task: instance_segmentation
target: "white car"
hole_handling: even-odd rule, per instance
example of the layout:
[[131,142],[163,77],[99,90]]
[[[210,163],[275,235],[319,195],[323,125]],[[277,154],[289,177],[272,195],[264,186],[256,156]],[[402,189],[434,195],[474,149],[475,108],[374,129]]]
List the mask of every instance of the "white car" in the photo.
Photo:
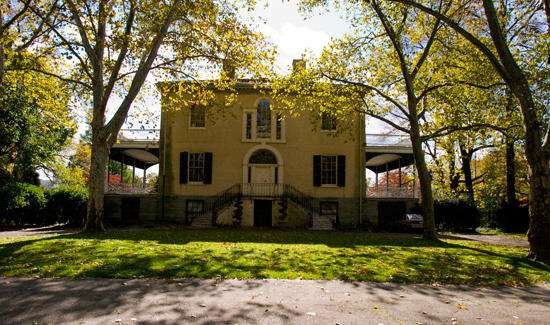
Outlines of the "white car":
[[405,220],[403,221],[404,225],[414,229],[423,228],[423,219],[422,215],[418,214],[405,214]]

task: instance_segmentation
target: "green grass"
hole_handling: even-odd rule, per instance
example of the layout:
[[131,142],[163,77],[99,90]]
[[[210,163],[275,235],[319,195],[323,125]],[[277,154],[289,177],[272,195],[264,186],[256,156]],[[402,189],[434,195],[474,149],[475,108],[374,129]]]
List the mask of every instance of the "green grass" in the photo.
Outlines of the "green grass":
[[410,283],[441,283],[491,285],[529,285],[550,281],[550,267],[526,259],[527,249],[484,245],[476,242],[451,240],[437,241],[427,241],[413,235],[400,235],[299,231],[214,229],[208,230],[150,229],[135,229],[130,230],[110,230],[104,233],[91,235],[81,234],[34,238],[0,239],[0,275],[7,276],[136,278],[147,277],[172,278],[237,278],[332,279]]

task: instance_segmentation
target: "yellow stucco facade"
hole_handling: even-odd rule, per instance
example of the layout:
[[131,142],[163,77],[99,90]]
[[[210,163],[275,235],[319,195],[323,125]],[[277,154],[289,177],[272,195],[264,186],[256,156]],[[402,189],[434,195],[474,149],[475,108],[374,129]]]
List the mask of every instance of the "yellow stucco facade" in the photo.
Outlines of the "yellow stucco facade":
[[[267,138],[257,138],[258,108],[261,103],[269,102],[272,107],[276,107],[269,97],[249,88],[245,91],[239,92],[234,103],[230,107],[206,109],[204,127],[193,127],[190,122],[192,112],[186,107],[162,107],[161,120],[161,152],[159,174],[161,181],[161,194],[170,197],[212,197],[236,184],[259,183],[273,183],[290,185],[299,191],[317,199],[341,200],[340,218],[350,224],[357,224],[360,196],[365,176],[363,148],[364,142],[364,120],[360,115],[352,116],[345,126],[337,125],[337,132],[321,130],[321,120],[317,112],[303,112],[296,116],[287,116],[286,112],[271,109],[270,128],[271,135]],[[200,153],[211,152],[211,180],[207,183],[201,182],[181,181],[182,171],[181,153]],[[314,158],[316,156],[345,156],[345,164],[338,165],[344,169],[345,185],[328,184],[314,184]],[[267,150],[276,157],[276,164],[266,165],[250,164],[250,157],[259,150]],[[253,207],[244,209],[243,225],[253,225],[249,220]],[[163,100],[165,104],[178,101]],[[164,97],[172,95],[164,93]],[[250,204],[245,202],[245,207]]]

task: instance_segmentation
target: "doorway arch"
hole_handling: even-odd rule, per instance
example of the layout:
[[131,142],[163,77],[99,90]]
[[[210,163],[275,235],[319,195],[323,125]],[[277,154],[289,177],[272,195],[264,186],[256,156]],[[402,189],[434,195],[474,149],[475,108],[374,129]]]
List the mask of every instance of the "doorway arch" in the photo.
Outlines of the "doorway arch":
[[284,180],[284,167],[281,154],[274,147],[263,144],[261,145],[257,145],[253,147],[247,152],[243,158],[243,184],[253,183],[283,184]]

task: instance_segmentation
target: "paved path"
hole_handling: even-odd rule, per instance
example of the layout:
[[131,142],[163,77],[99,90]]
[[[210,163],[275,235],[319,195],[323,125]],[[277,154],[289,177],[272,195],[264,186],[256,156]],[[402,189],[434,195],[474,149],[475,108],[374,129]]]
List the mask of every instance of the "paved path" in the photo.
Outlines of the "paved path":
[[441,238],[455,239],[460,240],[467,240],[476,241],[484,244],[517,247],[529,247],[529,242],[525,239],[519,238],[506,235],[494,235],[472,234],[465,234],[451,233],[449,234],[442,234]]
[[479,288],[463,286],[444,286],[361,283],[348,283],[336,281],[274,280],[253,280],[249,281],[233,280],[131,280],[89,279],[85,280],[0,278],[0,323],[5,324],[316,324],[528,324],[550,324],[550,284],[527,288]]
[[14,238],[18,237],[39,236],[51,235],[66,234],[70,234],[75,233],[79,230],[71,229],[63,229],[59,227],[55,226],[47,226],[49,227],[29,228],[14,230],[0,231],[0,238]]

